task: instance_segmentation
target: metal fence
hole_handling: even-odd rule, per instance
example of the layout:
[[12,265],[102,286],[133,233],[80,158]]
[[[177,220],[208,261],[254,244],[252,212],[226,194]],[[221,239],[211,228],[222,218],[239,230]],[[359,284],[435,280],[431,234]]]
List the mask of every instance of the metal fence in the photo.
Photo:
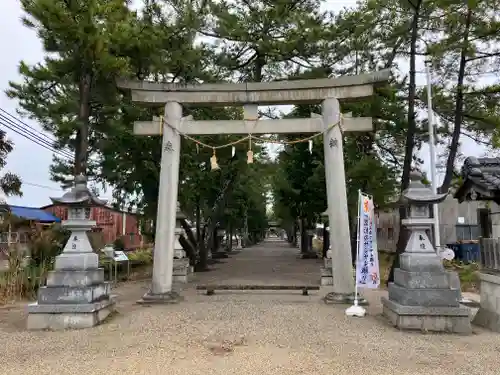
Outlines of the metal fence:
[[480,238],[480,263],[483,269],[493,271],[500,272],[500,239],[488,238]]
[[22,244],[29,242],[29,234],[25,232],[0,232],[0,244],[5,244],[24,243]]

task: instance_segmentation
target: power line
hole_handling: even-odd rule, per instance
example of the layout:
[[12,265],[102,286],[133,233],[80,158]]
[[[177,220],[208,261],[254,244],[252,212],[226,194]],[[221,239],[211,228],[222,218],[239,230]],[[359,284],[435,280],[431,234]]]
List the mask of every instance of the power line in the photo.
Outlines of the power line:
[[59,189],[52,187],[40,184],[23,181],[22,180],[22,185],[26,185],[39,188],[42,188],[55,191],[62,192],[63,190],[64,189]]
[[55,139],[50,137],[46,134],[31,126],[25,122],[11,114],[11,113],[7,111],[2,108],[0,108],[1,113],[2,112],[9,117],[28,128],[32,130],[36,133],[40,134],[42,137],[46,138],[51,142],[55,142]]
[[[64,149],[60,150],[56,149],[53,145],[55,141],[22,121],[13,116],[1,108],[0,110],[8,115],[16,121],[12,120],[0,113],[0,125],[1,125],[10,130],[36,144],[64,158],[71,160],[73,159],[73,155],[69,151]],[[34,130],[43,136],[48,139],[44,139],[26,128]],[[23,125],[19,125],[20,122]]]
[[[12,120],[6,117],[0,113],[0,119],[6,121],[18,130],[24,133],[27,133],[30,137],[35,139],[35,143],[39,144],[42,143],[47,146],[56,153],[63,155],[63,154],[67,157],[72,158],[72,155],[70,151],[63,149],[58,151],[53,145],[56,141],[45,134],[32,127],[21,120],[15,117],[1,108],[0,109],[1,110],[14,120]],[[29,130],[28,129],[34,130],[34,132]],[[40,134],[41,136],[37,135],[36,133]],[[41,138],[43,137],[47,139]]]
[[14,127],[11,126],[2,119],[0,117],[0,125],[25,138],[39,146],[40,146],[64,158],[68,158],[68,156],[67,155],[58,153],[57,150],[56,150],[51,147],[37,141],[31,138],[27,135],[18,130]]

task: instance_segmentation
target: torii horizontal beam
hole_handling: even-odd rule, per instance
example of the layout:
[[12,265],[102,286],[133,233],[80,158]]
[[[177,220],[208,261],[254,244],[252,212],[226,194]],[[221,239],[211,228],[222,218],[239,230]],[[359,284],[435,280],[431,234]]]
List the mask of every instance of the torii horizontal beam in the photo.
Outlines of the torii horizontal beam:
[[257,104],[264,105],[287,104],[298,104],[317,103],[329,97],[334,97],[342,101],[371,97],[373,93],[373,86],[386,82],[390,77],[390,70],[382,70],[373,73],[351,76],[342,76],[338,78],[327,78],[300,80],[265,82],[233,83],[211,83],[196,85],[184,85],[172,83],[159,83],[140,81],[119,80],[117,83],[118,87],[131,90],[133,101],[142,104],[156,106],[171,102],[177,102],[181,104],[206,105],[226,105]]
[[[270,120],[209,120],[205,121],[193,120],[191,116],[185,117],[182,121],[178,131],[185,134],[192,135],[236,134],[280,134],[303,133],[318,133],[324,131],[323,120],[320,115],[312,114],[313,118],[301,118]],[[372,117],[350,117],[344,116],[341,125],[342,131],[349,132],[367,132],[373,130]],[[161,134],[162,130],[160,117],[154,117],[152,121],[136,121],[134,124],[134,134],[146,136],[157,135]]]

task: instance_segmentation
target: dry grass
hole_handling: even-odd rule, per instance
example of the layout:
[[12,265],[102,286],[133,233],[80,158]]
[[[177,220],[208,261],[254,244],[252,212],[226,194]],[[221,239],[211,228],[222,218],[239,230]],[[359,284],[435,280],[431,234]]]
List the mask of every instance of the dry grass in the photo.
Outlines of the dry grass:
[[32,267],[27,264],[26,259],[22,251],[13,246],[7,253],[8,259],[8,268],[4,271],[0,271],[0,305],[10,304],[17,301],[32,299],[35,297],[39,286],[45,283],[47,273],[51,266],[44,263],[37,267]]
[[[476,263],[465,264],[459,261],[444,261],[445,269],[457,272],[461,282],[461,288],[463,292],[472,292],[477,293],[479,289],[479,280],[476,272],[479,271],[479,265]],[[381,278],[381,288],[386,285],[392,263],[395,257],[395,253],[391,253],[382,251],[379,251],[379,259]]]
[[386,286],[392,263],[394,261],[395,255],[394,253],[387,252],[383,251],[379,251],[379,262],[380,274],[381,282],[380,284],[383,289]]

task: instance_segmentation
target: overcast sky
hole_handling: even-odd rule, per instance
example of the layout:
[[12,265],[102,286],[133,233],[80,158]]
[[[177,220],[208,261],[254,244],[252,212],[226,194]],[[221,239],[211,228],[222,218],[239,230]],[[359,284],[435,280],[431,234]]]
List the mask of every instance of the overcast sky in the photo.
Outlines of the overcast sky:
[[[4,52],[3,56],[0,60],[0,108],[17,116],[16,111],[17,103],[7,98],[4,92],[8,87],[8,81],[19,81],[18,66],[21,59],[32,65],[43,60],[43,51],[35,33],[22,26],[20,19],[22,14],[18,0],[2,0],[0,4],[0,44]],[[14,197],[8,198],[8,204],[37,207],[51,203],[48,197],[61,195],[62,191],[58,185],[50,181],[49,174],[49,168],[52,158],[52,153],[48,150],[1,126],[7,132],[8,138],[14,142],[15,147],[13,152],[9,155],[6,169],[19,175],[23,181],[22,190],[24,194],[22,198]],[[352,0],[327,0],[324,9],[337,10],[355,5],[356,1]],[[465,140],[461,151],[467,155],[484,155],[484,149],[477,147],[473,142]],[[21,120],[41,131],[40,125],[23,117]],[[419,86],[425,84],[425,77],[420,74],[418,81]],[[426,147],[422,152],[422,156],[426,161],[428,151]],[[107,192],[103,198],[110,198],[112,192]],[[419,70],[423,70],[422,64]]]

